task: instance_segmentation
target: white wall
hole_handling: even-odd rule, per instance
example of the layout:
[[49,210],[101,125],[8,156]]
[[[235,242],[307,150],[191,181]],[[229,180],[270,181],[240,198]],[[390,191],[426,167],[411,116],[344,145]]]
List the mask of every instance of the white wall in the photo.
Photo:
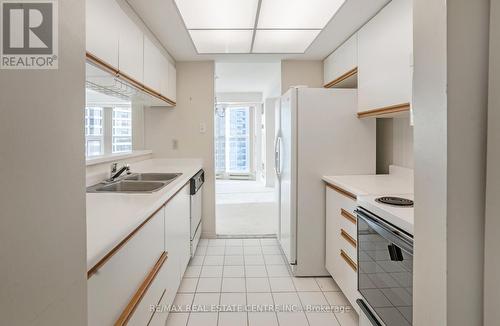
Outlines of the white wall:
[[[214,61],[202,61],[198,62],[177,62],[177,106],[171,109],[167,108],[145,108],[145,147],[153,151],[154,158],[201,158],[204,162],[204,169],[206,173],[206,181],[204,189],[203,214],[203,235],[210,237],[215,236],[215,188],[214,165],[214,142],[213,138],[214,132]],[[200,126],[203,122],[206,128],[205,133],[200,133]],[[173,149],[173,140],[177,140],[179,148]]]
[[283,60],[281,63],[281,95],[285,93],[291,86],[307,86],[313,88],[319,88],[323,87],[323,61],[310,61],[288,60]]
[[484,318],[484,325],[495,325],[500,319],[500,311],[499,307],[500,297],[500,257],[497,252],[500,247],[500,219],[498,218],[500,209],[500,202],[499,198],[500,190],[500,101],[500,53],[500,1],[491,1],[490,40],[489,108],[488,115],[488,159],[486,205],[485,244]]
[[415,246],[414,269],[414,325],[482,325],[484,218],[485,161],[485,140],[487,100],[488,44],[488,15],[489,1],[465,1],[419,0],[414,2],[414,46],[415,70],[414,75],[415,159]]
[[0,72],[0,171],[0,205],[1,209],[0,226],[0,324],[12,326],[21,325],[63,325],[86,326],[86,251],[84,138],[85,70],[84,66],[85,48],[85,0],[66,0],[59,2],[59,70],[4,70]]

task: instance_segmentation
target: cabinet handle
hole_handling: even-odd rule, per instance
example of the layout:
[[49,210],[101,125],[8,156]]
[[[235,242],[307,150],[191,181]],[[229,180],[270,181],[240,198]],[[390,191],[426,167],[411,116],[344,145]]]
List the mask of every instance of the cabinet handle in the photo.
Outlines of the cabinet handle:
[[167,253],[164,251],[152,269],[148,274],[140,286],[127,305],[125,309],[117,320],[114,325],[117,326],[122,326],[127,325],[130,319],[143,298],[149,288],[155,279],[160,270],[168,257]]
[[345,251],[341,249],[340,251],[340,255],[349,266],[356,272],[357,272],[357,265],[348,255]]
[[341,229],[341,231],[340,235],[355,248],[357,247],[357,241],[343,229]]
[[357,219],[350,213],[344,209],[342,207],[341,211],[341,215],[354,224],[357,224]]

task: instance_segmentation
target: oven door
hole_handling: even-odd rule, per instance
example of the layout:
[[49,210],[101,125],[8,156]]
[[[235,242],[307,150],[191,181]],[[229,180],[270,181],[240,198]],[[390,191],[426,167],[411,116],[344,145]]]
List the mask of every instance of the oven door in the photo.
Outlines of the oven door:
[[357,301],[360,307],[372,325],[401,326],[412,325],[412,281],[413,259],[413,237],[405,232],[386,222],[363,208],[359,207],[356,211],[358,220],[358,289],[363,298]]

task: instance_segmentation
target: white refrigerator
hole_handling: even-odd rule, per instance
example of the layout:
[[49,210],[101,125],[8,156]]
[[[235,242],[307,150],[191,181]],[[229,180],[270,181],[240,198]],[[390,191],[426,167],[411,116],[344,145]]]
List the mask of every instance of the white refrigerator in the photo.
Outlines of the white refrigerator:
[[325,185],[322,180],[322,176],[329,175],[364,174],[374,174],[376,163],[376,130],[375,119],[358,119],[357,114],[357,89],[333,89],[293,87],[282,96],[276,112],[275,167],[277,182],[279,220],[278,237],[282,249],[288,260],[294,276],[318,276],[329,275],[325,267]]

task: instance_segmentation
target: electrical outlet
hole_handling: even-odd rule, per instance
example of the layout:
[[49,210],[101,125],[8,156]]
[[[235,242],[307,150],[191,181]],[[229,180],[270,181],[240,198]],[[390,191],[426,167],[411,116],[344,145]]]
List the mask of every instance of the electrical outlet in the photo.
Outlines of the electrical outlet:
[[202,122],[201,124],[200,122],[199,128],[199,132],[203,134],[204,132],[205,134],[207,130],[206,129],[206,124]]

